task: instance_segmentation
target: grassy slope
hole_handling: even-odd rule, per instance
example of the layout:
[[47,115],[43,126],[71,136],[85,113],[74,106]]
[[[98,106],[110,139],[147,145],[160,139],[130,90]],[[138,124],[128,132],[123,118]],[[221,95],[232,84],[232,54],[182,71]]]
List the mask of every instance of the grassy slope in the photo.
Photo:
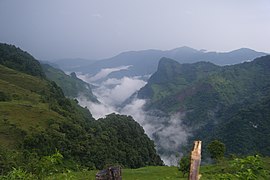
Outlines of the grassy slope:
[[[180,171],[178,171],[177,167],[159,166],[148,166],[150,167],[146,167],[135,169],[123,169],[122,172],[122,178],[125,180],[177,180],[181,179],[185,180],[187,179],[187,175],[186,174],[184,178],[183,175]],[[229,169],[229,165],[230,161],[224,161],[224,162],[214,165],[207,165],[201,166],[200,171],[202,175],[202,180],[215,179],[217,179],[217,174],[222,173],[226,173]],[[82,180],[87,179],[91,180],[95,180],[95,174],[99,171],[95,170],[91,170],[93,171],[78,172],[74,172],[63,174],[54,175],[47,178],[49,180],[70,178],[71,179]],[[269,157],[265,157],[264,159],[263,157],[263,166],[266,171],[267,177],[268,178],[270,178],[270,159]]]
[[[4,149],[21,152],[25,150],[37,152],[39,156],[43,156],[53,154],[55,149],[59,149],[65,158],[81,165],[89,167],[103,168],[106,163],[119,163],[126,167],[141,167],[147,165],[161,165],[162,163],[154,148],[154,144],[145,134],[141,126],[130,117],[118,115],[108,115],[105,119],[97,121],[93,121],[91,114],[87,109],[78,106],[75,101],[66,99],[59,88],[53,83],[46,80],[19,72],[0,65],[0,157],[0,170],[1,168],[1,152],[6,151]],[[6,171],[11,170],[10,166],[7,166]],[[119,156],[115,156],[115,152],[119,152]],[[18,162],[23,164],[25,162]]]
[[57,119],[59,120],[63,118],[57,113],[49,109],[48,104],[41,102],[41,96],[37,93],[47,89],[46,85],[46,81],[26,74],[15,71],[0,65],[0,91],[4,93],[12,99],[9,101],[0,101],[0,144],[7,147],[11,148],[15,148],[16,145],[20,140],[21,135],[27,133],[31,131],[40,131],[46,129],[47,123],[50,119]]

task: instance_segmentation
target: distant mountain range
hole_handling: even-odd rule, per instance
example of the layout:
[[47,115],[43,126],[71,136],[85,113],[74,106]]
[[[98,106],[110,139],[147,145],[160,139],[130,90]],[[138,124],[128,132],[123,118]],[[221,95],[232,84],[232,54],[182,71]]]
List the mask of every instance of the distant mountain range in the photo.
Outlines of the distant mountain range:
[[138,93],[138,98],[148,99],[148,103],[145,108],[148,110],[160,110],[169,114],[175,113],[179,113],[183,115],[179,123],[183,123],[188,127],[192,129],[192,135],[189,140],[200,139],[206,144],[214,139],[218,139],[224,142],[227,147],[227,153],[244,154],[261,153],[265,155],[270,155],[270,137],[268,132],[270,131],[270,55],[254,59],[256,60],[229,66],[218,66],[208,62],[199,62],[191,64],[180,64],[176,61],[166,58],[162,58],[159,63],[157,71],[151,76],[146,85]]
[[124,52],[116,56],[106,59],[94,61],[85,60],[81,59],[73,59],[54,61],[59,67],[66,71],[72,71],[86,73],[93,75],[97,73],[101,70],[107,68],[115,68],[125,66],[129,66],[129,68],[113,72],[108,77],[114,77],[119,78],[125,76],[140,76],[152,74],[156,71],[158,65],[158,61],[163,57],[165,57],[173,59],[180,63],[192,63],[202,61],[211,62],[217,65],[222,65],[236,64],[245,61],[253,60],[254,58],[266,55],[266,53],[262,52],[258,52],[247,48],[243,48],[236,50],[228,52],[209,52],[201,50],[198,50],[184,46],[179,48],[164,51],[160,50],[152,50],[132,51]]

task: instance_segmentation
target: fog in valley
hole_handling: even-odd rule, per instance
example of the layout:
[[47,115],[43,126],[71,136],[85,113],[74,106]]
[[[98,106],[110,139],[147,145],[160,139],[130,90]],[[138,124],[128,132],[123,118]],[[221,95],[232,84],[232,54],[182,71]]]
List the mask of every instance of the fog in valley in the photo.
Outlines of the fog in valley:
[[[112,113],[130,115],[144,128],[145,132],[155,143],[157,151],[166,165],[176,165],[178,159],[182,156],[183,150],[192,134],[190,129],[183,125],[184,114],[176,110],[174,114],[168,114],[156,109],[144,110],[150,99],[138,99],[137,92],[146,85],[149,78],[156,70],[162,57],[173,59],[182,64],[203,61],[209,62],[209,72],[213,67],[210,62],[219,65],[230,65],[252,60],[258,57],[266,55],[270,50],[269,42],[270,36],[270,0],[253,1],[249,0],[232,0],[222,1],[206,0],[202,1],[164,0],[138,0],[134,1],[122,0],[107,1],[101,0],[58,1],[14,0],[0,0],[0,43],[12,44],[22,49],[41,62],[47,62],[57,68],[61,69],[67,73],[76,72],[77,77],[90,84],[87,89],[97,97],[98,102],[92,102],[82,95],[76,97],[80,105],[89,109],[92,115],[96,120]],[[191,81],[178,77],[170,82],[176,91],[167,91],[168,96],[181,90],[182,85],[193,85]],[[217,108],[205,113],[211,117],[217,112]],[[174,77],[177,73],[173,72],[174,66],[166,69]],[[228,97],[234,96],[235,92],[228,88]],[[204,72],[197,71],[193,78],[199,81],[196,75]],[[162,77],[165,82],[168,78],[166,72]],[[225,82],[222,78],[218,83]],[[240,86],[244,83],[234,83]],[[179,81],[175,85],[173,81]],[[265,82],[267,78],[260,81]],[[184,73],[188,74],[188,69]]]
[[111,113],[123,114],[132,116],[144,129],[147,135],[153,140],[154,140],[158,151],[161,155],[161,157],[165,164],[170,165],[176,165],[179,158],[182,155],[180,149],[186,144],[187,138],[190,135],[188,129],[181,124],[181,114],[178,113],[168,116],[161,112],[144,111],[144,106],[148,100],[144,99],[138,99],[136,96],[136,92],[146,84],[145,77],[124,77],[119,79],[115,78],[106,78],[110,73],[123,70],[123,69],[128,70],[128,66],[124,67],[101,69],[97,74],[93,75],[77,73],[79,78],[97,87],[93,91],[94,95],[96,96],[100,103],[94,103],[81,96],[77,98],[80,105],[89,109],[95,119],[101,118]]

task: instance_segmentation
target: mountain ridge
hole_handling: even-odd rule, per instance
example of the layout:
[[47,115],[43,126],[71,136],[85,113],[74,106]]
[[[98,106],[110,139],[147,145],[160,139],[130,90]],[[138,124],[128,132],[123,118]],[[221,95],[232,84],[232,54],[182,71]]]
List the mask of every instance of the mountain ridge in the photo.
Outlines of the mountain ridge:
[[109,75],[108,78],[120,78],[126,76],[141,76],[148,75],[154,73],[157,68],[159,59],[165,57],[173,59],[181,63],[192,63],[202,61],[208,61],[213,63],[217,65],[223,65],[235,64],[251,60],[260,56],[267,55],[267,53],[260,52],[247,48],[243,48],[227,52],[214,52],[202,51],[198,50],[188,47],[183,46],[183,47],[176,48],[171,50],[153,50],[155,49],[136,51],[130,51],[124,52],[110,58],[102,59],[88,65],[83,65],[80,67],[68,69],[77,72],[87,73],[93,76],[103,69],[106,68],[115,68],[123,66],[131,66],[128,70],[115,72]]
[[[151,76],[147,84],[138,93],[139,98],[149,99],[145,110],[160,110],[169,114],[174,113],[180,113],[184,115],[181,121],[185,125],[192,129],[193,136],[190,137],[190,141],[197,139],[202,139],[206,144],[215,138],[221,139],[228,144],[228,153],[249,154],[257,151],[269,155],[266,151],[261,151],[257,147],[248,148],[246,143],[242,150],[236,147],[237,151],[233,150],[237,143],[230,144],[230,140],[224,136],[225,132],[230,130],[229,126],[229,122],[236,123],[240,123],[245,116],[245,112],[241,115],[237,115],[238,110],[240,113],[242,109],[248,109],[249,103],[253,108],[254,114],[257,114],[252,121],[256,126],[256,119],[266,125],[269,118],[261,119],[268,116],[264,115],[270,112],[263,106],[255,111],[253,107],[260,107],[259,105],[270,100],[264,88],[270,87],[270,55],[254,59],[253,61],[234,65],[221,67],[210,63],[203,63],[206,67],[200,68],[201,63],[187,64],[180,64],[172,60],[162,59],[160,65],[164,67],[158,69],[158,71]],[[270,142],[266,141],[259,141],[263,139],[259,133],[254,131],[256,139],[252,139],[262,146],[270,146]],[[243,130],[243,137],[234,139],[239,143],[250,134],[247,130]],[[232,110],[236,111],[235,115],[238,119],[230,116],[225,112],[231,112]],[[166,63],[170,64],[177,69],[173,71],[170,69],[166,68]],[[237,131],[232,132],[231,136],[238,137]],[[165,71],[170,71],[171,75],[167,76]],[[267,97],[265,101],[260,100],[264,97]],[[193,77],[188,80],[185,76]],[[184,68],[187,73],[182,73]],[[231,121],[234,118],[237,122]],[[266,130],[269,127],[265,125]],[[267,132],[264,128],[263,132]],[[163,81],[164,77],[167,80]],[[196,68],[191,68],[193,66]]]

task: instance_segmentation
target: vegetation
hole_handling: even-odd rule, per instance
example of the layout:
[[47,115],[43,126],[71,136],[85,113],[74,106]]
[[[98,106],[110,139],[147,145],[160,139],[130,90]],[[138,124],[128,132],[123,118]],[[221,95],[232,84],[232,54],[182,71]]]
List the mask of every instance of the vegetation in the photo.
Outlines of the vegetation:
[[181,171],[183,175],[183,178],[188,172],[189,174],[190,166],[190,156],[184,156],[180,159],[179,164],[179,171]]
[[55,82],[63,91],[65,96],[71,98],[77,98],[80,96],[87,99],[88,100],[94,102],[98,102],[97,98],[94,96],[91,89],[92,87],[94,87],[78,78],[74,72],[70,75],[66,75],[62,70],[58,69],[46,64],[42,64],[42,67],[48,79]]
[[[242,158],[237,158],[233,160],[225,159],[217,164],[207,165],[202,165],[200,169],[200,174],[202,174],[202,180],[218,180],[222,179],[226,180],[231,179],[231,180],[248,179],[248,178],[253,180],[255,176],[257,180],[258,179],[270,179],[270,161],[269,157],[249,156]],[[177,169],[177,167],[159,166],[151,166],[135,169],[122,169],[122,175],[123,179],[128,180],[162,180],[168,179],[171,180],[177,180],[181,179],[185,180],[188,178],[183,176],[182,172]],[[46,178],[47,180],[54,179],[63,179],[67,178],[79,180],[88,179],[95,180],[95,174],[99,171],[95,170],[90,171],[74,172],[67,172],[59,174],[55,174]]]
[[[147,85],[139,91],[138,96],[142,98],[151,99],[147,105],[146,110],[153,109],[157,109],[169,114],[177,112],[183,114],[181,123],[192,130],[192,136],[189,140],[190,144],[196,139],[202,140],[205,145],[216,139],[221,140],[226,146],[226,154],[231,154],[246,155],[260,153],[264,155],[270,155],[270,140],[269,134],[270,128],[269,123],[270,103],[270,56],[263,56],[252,61],[235,65],[220,67],[210,63],[202,62],[191,64],[180,64],[175,61],[165,58],[160,61],[158,71],[151,76]],[[202,152],[206,152],[206,145]]]
[[41,66],[37,60],[28,53],[23,51],[19,48],[18,48],[13,45],[11,45],[0,43],[0,64],[5,66],[16,70],[27,74],[44,78],[45,76],[44,72],[42,70]]
[[[75,100],[67,99],[60,88],[55,83],[48,80],[44,77],[36,76],[17,71],[17,66],[12,69],[0,64],[0,95],[1,95],[0,108],[0,173],[9,179],[14,176],[44,176],[54,173],[69,170],[77,171],[81,169],[101,169],[108,164],[118,164],[128,168],[136,168],[149,165],[162,165],[163,163],[155,151],[154,144],[147,136],[141,126],[130,117],[113,114],[97,121],[93,119],[88,109],[80,107]],[[20,59],[20,64],[24,64],[24,60]]]
[[225,145],[221,142],[217,140],[215,140],[211,142],[207,147],[209,154],[210,152],[210,157],[216,161],[218,161],[222,159],[223,157],[224,159],[225,149]]

